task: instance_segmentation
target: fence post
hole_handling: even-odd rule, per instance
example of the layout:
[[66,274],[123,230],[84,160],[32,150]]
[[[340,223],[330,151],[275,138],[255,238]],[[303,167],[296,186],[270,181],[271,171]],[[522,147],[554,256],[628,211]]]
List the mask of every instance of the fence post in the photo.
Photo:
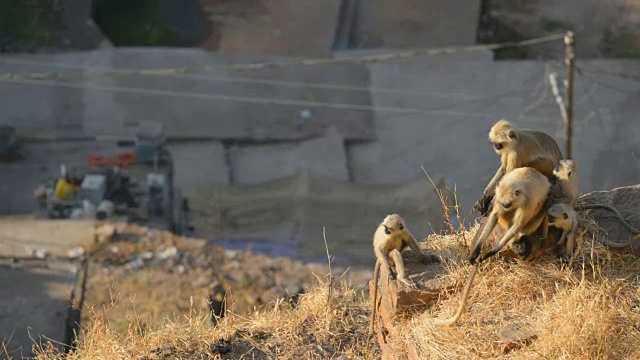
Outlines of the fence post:
[[575,43],[574,32],[568,31],[564,38],[565,48],[565,64],[567,68],[567,76],[565,81],[566,97],[566,103],[565,107],[566,111],[566,149],[565,158],[572,158],[572,154],[573,114],[573,96],[574,74]]

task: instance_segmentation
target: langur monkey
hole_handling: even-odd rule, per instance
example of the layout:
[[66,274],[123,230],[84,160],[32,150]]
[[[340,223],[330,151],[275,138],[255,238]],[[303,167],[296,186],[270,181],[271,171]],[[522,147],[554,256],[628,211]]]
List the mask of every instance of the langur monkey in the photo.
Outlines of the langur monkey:
[[556,227],[562,230],[562,233],[557,245],[565,244],[565,253],[572,258],[575,239],[575,233],[578,226],[578,220],[577,215],[573,207],[567,203],[558,203],[551,206],[548,211],[548,225]]
[[530,167],[521,167],[508,172],[499,182],[495,190],[495,196],[492,201],[492,210],[481,233],[477,233],[472,246],[472,252],[469,260],[473,265],[479,256],[484,242],[498,223],[507,230],[496,246],[480,258],[481,262],[494,255],[510,242],[523,236],[533,234],[543,224],[543,230],[547,225],[547,215],[545,207],[547,206],[547,198],[551,185],[547,177],[534,168]]
[[493,125],[489,132],[488,137],[496,152],[501,157],[501,165],[483,192],[483,197],[474,205],[474,211],[479,211],[483,216],[490,212],[491,201],[494,195],[496,187],[501,178],[518,167],[533,167],[549,179],[553,177],[553,170],[563,157],[557,142],[549,135],[540,131],[514,128],[511,123],[506,120],[500,120]]
[[[373,298],[373,306],[371,318],[370,333],[369,338],[373,333],[377,307],[376,305],[380,268],[383,263],[391,276],[411,287],[416,287],[412,280],[406,277],[406,270],[401,253],[406,247],[410,247],[412,251],[416,254],[421,261],[425,261],[426,257],[422,252],[415,238],[408,229],[405,224],[403,219],[397,214],[392,214],[385,217],[383,221],[379,224],[374,234],[373,241],[374,252],[376,256],[376,263],[374,272],[373,285],[374,289]],[[395,267],[395,274],[392,268]]]

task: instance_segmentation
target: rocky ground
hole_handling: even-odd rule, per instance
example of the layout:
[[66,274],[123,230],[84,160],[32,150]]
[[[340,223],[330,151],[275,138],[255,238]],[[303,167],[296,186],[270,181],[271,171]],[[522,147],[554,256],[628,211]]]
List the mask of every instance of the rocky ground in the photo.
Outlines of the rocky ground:
[[[107,318],[116,329],[125,331],[132,318],[138,319],[142,324],[156,324],[167,318],[175,319],[192,312],[202,313],[209,310],[208,297],[222,286],[227,294],[227,309],[238,314],[244,314],[281,298],[293,299],[309,290],[319,281],[326,281],[329,270],[327,264],[305,264],[285,258],[273,258],[244,251],[226,250],[222,248],[208,245],[202,240],[190,239],[133,225],[115,227],[105,226],[97,242],[90,250],[90,264],[83,315],[83,324],[87,326],[96,315]],[[364,288],[373,271],[339,268],[331,268],[335,281],[347,280],[354,288]]]

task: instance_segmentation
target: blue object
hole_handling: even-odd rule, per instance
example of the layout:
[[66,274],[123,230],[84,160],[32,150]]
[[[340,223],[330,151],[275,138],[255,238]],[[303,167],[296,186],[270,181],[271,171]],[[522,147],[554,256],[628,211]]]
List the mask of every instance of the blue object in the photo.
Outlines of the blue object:
[[153,160],[156,149],[156,148],[153,144],[147,143],[139,143],[141,144],[136,144],[135,148],[135,152],[136,158],[139,161],[151,161]]

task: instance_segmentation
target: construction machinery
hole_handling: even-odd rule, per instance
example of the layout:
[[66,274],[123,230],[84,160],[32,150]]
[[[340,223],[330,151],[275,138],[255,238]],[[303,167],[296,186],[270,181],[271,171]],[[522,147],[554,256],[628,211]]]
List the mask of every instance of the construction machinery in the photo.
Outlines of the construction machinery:
[[179,192],[174,191],[173,170],[173,160],[168,149],[161,124],[147,122],[141,123],[134,139],[117,148],[123,150],[116,154],[93,153],[87,159],[86,168],[69,170],[61,170],[59,181],[66,176],[77,181],[77,188],[73,196],[67,199],[60,199],[55,196],[55,181],[50,182],[37,190],[35,194],[50,218],[94,217],[101,219],[113,216],[125,216],[128,221],[139,222],[152,227],[181,232],[180,229],[190,229],[189,225],[184,224],[184,210],[182,206],[174,211],[175,204],[183,205],[182,199],[174,199]]

